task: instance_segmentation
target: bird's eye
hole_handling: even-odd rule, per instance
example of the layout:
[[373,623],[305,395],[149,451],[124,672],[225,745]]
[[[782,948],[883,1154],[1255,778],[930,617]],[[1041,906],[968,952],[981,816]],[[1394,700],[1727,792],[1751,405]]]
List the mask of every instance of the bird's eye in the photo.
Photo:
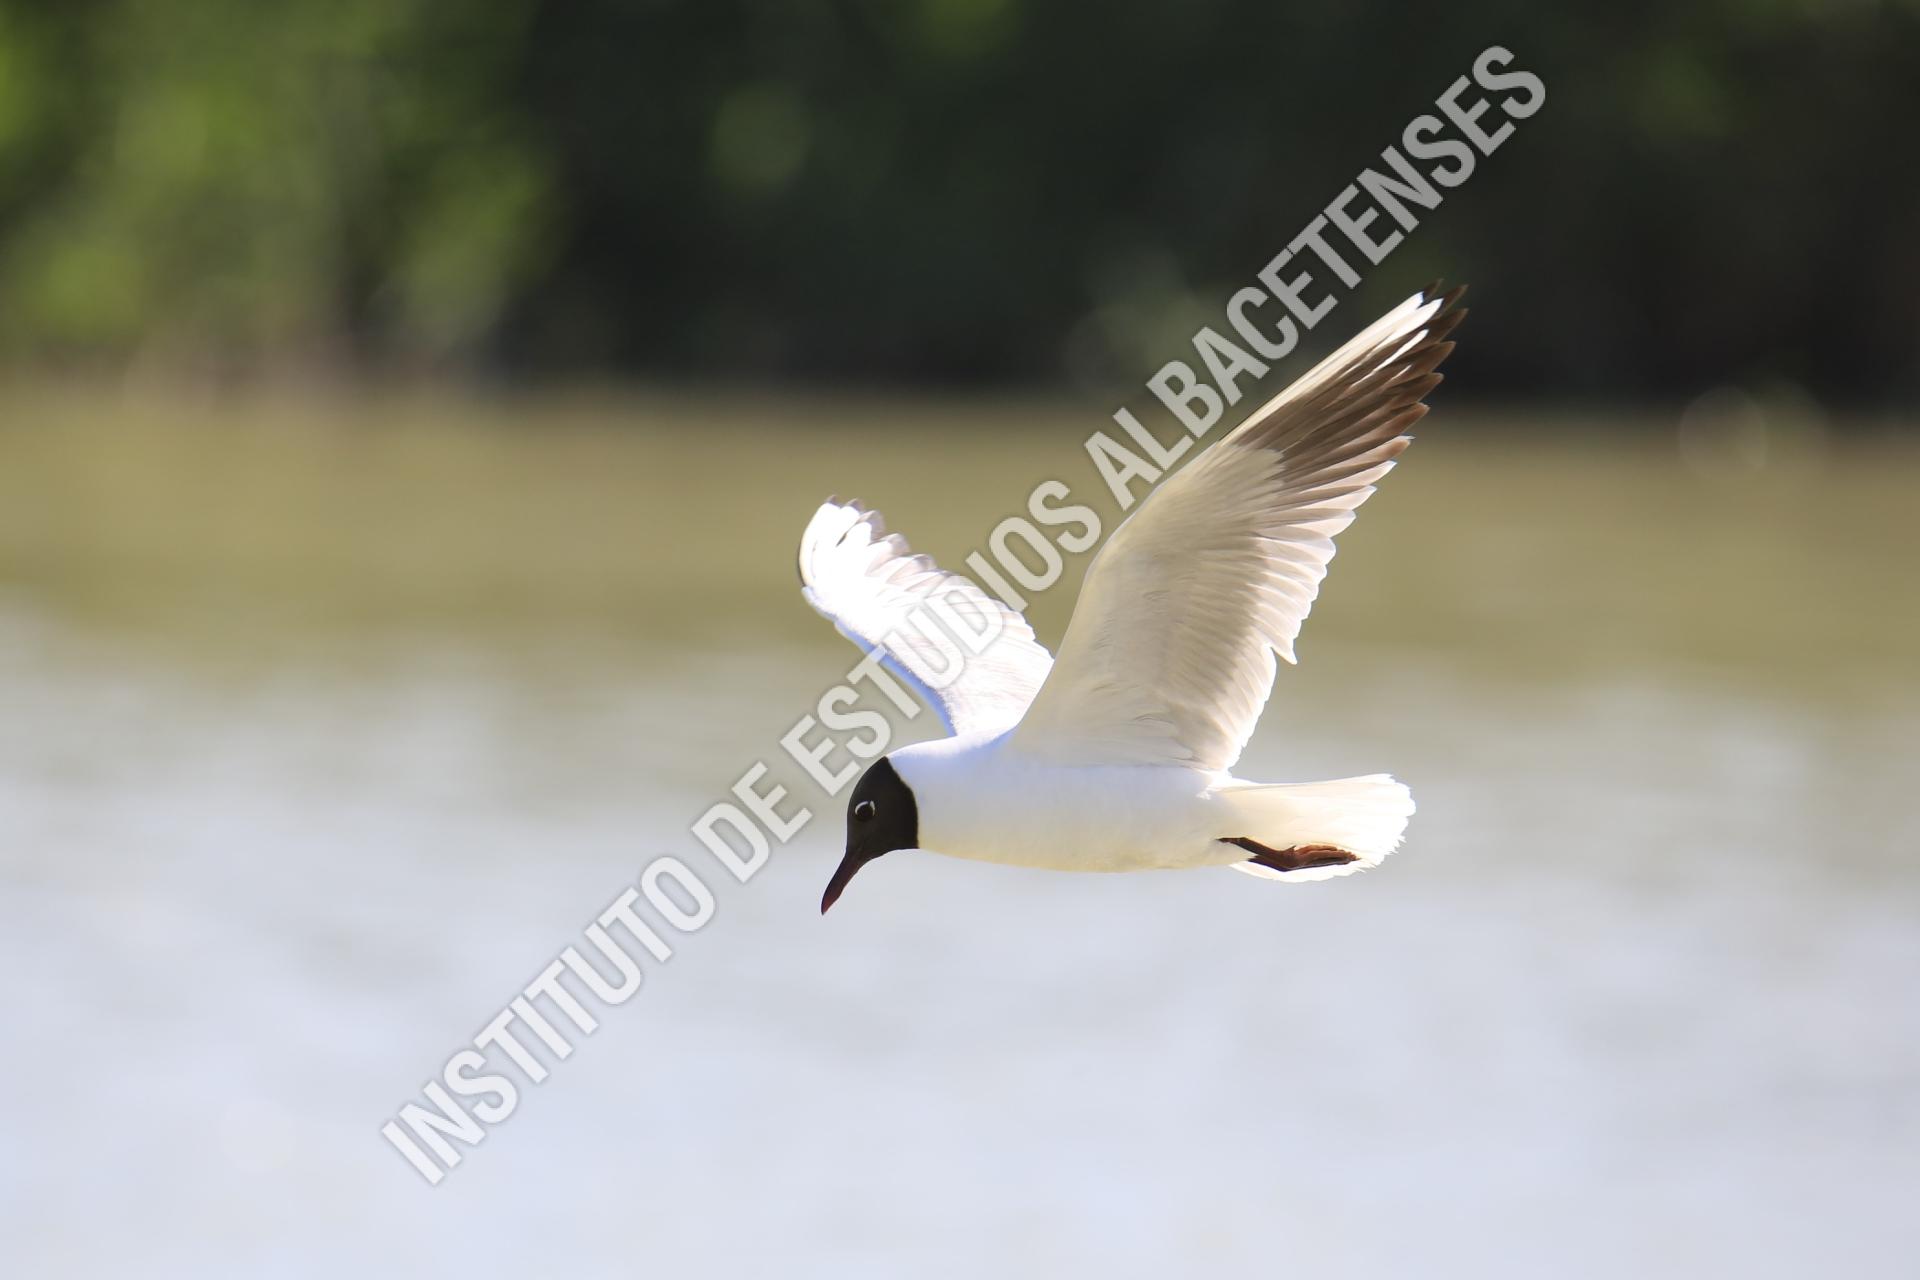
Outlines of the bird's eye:
[[872,820],[877,809],[871,800],[861,800],[854,805],[853,816],[857,821],[866,822]]

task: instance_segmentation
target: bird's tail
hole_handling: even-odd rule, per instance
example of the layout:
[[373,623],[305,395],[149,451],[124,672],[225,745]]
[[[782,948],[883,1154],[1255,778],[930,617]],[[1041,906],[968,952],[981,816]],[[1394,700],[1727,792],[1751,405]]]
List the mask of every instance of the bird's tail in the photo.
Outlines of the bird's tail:
[[1221,835],[1222,840],[1255,855],[1231,866],[1250,875],[1293,882],[1323,880],[1375,866],[1398,846],[1415,807],[1409,789],[1388,775],[1377,775],[1303,784],[1239,784],[1220,793],[1233,819],[1249,829]]

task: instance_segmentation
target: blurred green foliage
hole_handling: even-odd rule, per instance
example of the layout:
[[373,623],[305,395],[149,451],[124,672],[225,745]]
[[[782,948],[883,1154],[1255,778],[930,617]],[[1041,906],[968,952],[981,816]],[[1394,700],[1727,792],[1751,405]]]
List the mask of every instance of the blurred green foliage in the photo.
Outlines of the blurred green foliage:
[[1920,117],[1920,7],[1911,0],[1719,0],[1540,8],[1506,0],[1435,6],[1254,0],[1130,3],[1125,0],[467,0],[0,0],[0,353],[17,367],[239,374],[294,368],[926,383],[1138,383],[1493,42],[1547,80],[1549,99],[1368,281],[1368,307],[1437,275],[1472,281],[1479,304],[1456,374],[1480,392],[1639,398],[1730,382],[1796,385],[1838,402],[1910,402],[1920,391],[1920,176],[1908,130]]
[[542,263],[558,180],[509,91],[526,39],[527,7],[437,5],[424,0],[303,0],[263,5],[241,0],[125,0],[121,3],[0,7],[0,265],[0,332],[10,350],[45,357],[83,356],[233,364],[389,353],[436,356],[470,350],[490,333],[507,301]]

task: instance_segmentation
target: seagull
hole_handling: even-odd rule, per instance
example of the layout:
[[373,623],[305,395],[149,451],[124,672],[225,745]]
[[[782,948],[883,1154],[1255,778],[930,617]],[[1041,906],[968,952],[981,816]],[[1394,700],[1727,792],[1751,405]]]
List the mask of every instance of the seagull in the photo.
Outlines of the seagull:
[[[1387,774],[1308,783],[1262,783],[1231,774],[1268,698],[1281,660],[1296,663],[1294,645],[1343,530],[1408,445],[1465,309],[1432,285],[1384,315],[1156,487],[1095,554],[1055,659],[1022,616],[963,576],[939,569],[859,502],[826,501],[807,524],[798,553],[804,599],[935,710],[948,735],[887,752],[865,769],[848,798],[845,852],[820,901],[826,913],[859,870],[887,853],[914,850],[1006,865],[1100,872],[1225,866],[1273,881],[1319,881],[1375,866],[1398,846],[1415,807],[1409,789]],[[945,628],[925,625],[938,604],[998,628],[978,654],[963,654]]]

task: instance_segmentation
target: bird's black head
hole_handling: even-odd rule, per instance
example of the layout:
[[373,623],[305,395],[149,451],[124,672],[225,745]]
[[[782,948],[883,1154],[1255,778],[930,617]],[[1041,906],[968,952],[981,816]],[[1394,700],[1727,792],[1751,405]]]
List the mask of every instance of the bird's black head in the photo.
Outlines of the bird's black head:
[[911,789],[884,755],[864,773],[853,789],[848,805],[846,851],[823,896],[821,910],[823,914],[834,904],[855,874],[867,863],[891,851],[918,847],[918,808]]

